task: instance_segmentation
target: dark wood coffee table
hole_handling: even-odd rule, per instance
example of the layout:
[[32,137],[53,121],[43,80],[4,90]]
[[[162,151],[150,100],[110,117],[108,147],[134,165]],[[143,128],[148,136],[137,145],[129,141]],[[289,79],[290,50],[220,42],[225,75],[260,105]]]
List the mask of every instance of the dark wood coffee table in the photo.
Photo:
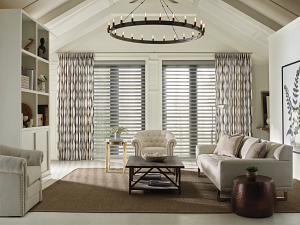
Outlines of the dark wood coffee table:
[[[176,156],[168,156],[164,161],[160,162],[150,162],[146,161],[140,156],[130,156],[125,168],[129,168],[129,193],[130,195],[132,190],[178,190],[180,196],[181,192],[181,168],[184,168],[184,166],[180,159]],[[170,186],[166,187],[158,186],[148,186],[148,180],[143,180],[143,177],[150,173],[154,169],[156,169],[163,175],[162,180],[170,180]],[[142,168],[150,168],[142,177],[135,175],[140,172]],[[169,175],[161,170],[163,168],[168,170],[171,175]],[[173,168],[174,172],[171,171]],[[138,169],[135,171],[133,170]]]

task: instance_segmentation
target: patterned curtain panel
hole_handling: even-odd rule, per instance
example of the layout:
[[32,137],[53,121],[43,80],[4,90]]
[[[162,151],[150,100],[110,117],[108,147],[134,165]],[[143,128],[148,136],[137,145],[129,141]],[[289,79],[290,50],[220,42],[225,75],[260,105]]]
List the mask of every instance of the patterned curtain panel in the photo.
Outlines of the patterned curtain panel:
[[94,54],[87,53],[61,53],[59,56],[58,77],[59,75],[58,88],[58,134],[59,138],[58,142],[59,160],[93,160],[94,142],[94,71]]
[[221,133],[231,134],[240,132],[245,135],[252,136],[252,83],[251,60],[251,54],[220,53],[215,55],[216,89],[216,129],[217,139],[219,139]]

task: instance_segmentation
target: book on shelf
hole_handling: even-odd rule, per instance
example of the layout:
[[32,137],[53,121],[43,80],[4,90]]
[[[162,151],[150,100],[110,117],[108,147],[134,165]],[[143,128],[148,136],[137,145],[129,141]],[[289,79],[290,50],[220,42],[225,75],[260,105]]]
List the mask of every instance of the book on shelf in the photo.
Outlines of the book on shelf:
[[165,187],[169,187],[170,185],[170,181],[156,180],[149,180],[148,185],[148,186],[152,186]]
[[38,105],[38,114],[42,114],[43,116],[43,126],[48,126],[49,124],[48,105]]
[[[143,180],[161,180],[161,174],[159,173],[149,173],[142,178],[140,179]],[[140,177],[141,177],[146,173],[140,173]]]

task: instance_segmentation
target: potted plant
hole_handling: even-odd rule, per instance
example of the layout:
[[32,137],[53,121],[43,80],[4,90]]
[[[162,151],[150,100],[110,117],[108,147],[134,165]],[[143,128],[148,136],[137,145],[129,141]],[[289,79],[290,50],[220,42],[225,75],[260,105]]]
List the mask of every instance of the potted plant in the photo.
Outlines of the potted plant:
[[121,139],[121,133],[127,133],[127,129],[125,127],[121,126],[116,126],[112,128],[111,127],[110,134],[110,135],[114,133],[114,137],[116,140]]
[[246,176],[249,181],[253,181],[256,180],[257,176],[257,174],[258,168],[254,166],[250,166],[246,167]]

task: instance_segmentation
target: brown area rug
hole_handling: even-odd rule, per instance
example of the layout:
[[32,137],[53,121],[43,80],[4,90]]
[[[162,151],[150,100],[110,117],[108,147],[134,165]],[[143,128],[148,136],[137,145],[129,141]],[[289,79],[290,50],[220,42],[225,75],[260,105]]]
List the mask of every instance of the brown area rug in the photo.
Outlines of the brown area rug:
[[[132,191],[132,195],[129,195],[128,190],[129,183],[128,173],[123,173],[121,169],[110,170],[107,174],[104,169],[97,168],[93,169],[88,168],[84,169],[80,168],[73,171],[60,180],[43,190],[43,201],[38,204],[29,211],[50,212],[139,212],[172,213],[233,213],[230,202],[216,202],[216,195],[217,190],[207,177],[203,176],[199,178],[196,171],[186,170],[182,170],[182,194],[179,196],[177,191]],[[278,201],[275,212],[300,212],[300,182],[294,179],[294,190],[288,192],[288,201],[284,202]],[[278,195],[283,194],[279,192]]]

